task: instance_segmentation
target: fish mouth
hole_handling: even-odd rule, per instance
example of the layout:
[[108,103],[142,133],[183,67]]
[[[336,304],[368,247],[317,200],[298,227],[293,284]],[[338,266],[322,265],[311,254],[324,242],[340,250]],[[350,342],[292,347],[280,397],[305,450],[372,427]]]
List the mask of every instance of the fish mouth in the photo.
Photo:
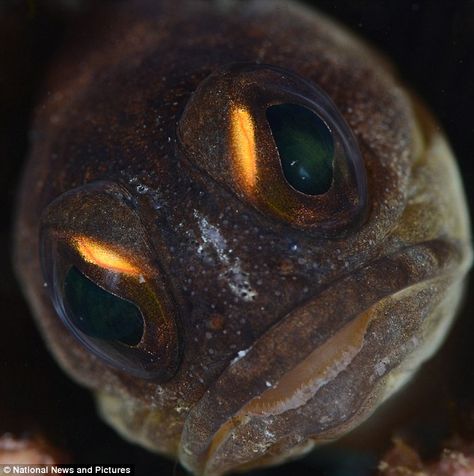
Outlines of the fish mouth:
[[280,462],[282,454],[292,452],[296,455],[311,448],[315,442],[320,443],[340,437],[368,417],[380,403],[402,385],[423,361],[435,350],[452,319],[462,288],[463,272],[458,269],[464,257],[461,247],[443,240],[432,240],[403,248],[392,254],[375,260],[339,279],[309,301],[285,316],[231,363],[188,414],[182,434],[179,453],[182,463],[195,474],[219,475],[232,470],[246,469],[256,464]]

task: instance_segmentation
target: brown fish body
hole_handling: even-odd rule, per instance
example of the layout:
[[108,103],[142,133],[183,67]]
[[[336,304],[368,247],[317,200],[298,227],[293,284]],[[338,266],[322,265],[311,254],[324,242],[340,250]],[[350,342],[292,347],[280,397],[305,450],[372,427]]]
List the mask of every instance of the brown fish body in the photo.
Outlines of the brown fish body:
[[[136,2],[100,12],[87,25],[87,40],[79,31],[52,70],[46,93],[36,112],[31,157],[25,174],[17,224],[17,268],[44,336],[59,362],[76,380],[96,391],[102,415],[126,437],[158,452],[177,457],[193,473],[211,475],[277,462],[344,434],[369,416],[383,400],[392,394],[437,347],[450,324],[461,295],[463,278],[470,263],[469,227],[461,184],[449,147],[427,113],[409,97],[378,56],[324,16],[291,3],[257,1],[216,6],[205,2]],[[304,194],[288,183],[274,129],[268,124],[270,107],[291,104],[317,115],[333,136],[334,154],[330,187],[322,193]],[[135,343],[132,333],[114,339],[93,335],[73,319],[77,291],[71,283],[81,283],[113,306],[117,303],[138,319],[141,334]]]

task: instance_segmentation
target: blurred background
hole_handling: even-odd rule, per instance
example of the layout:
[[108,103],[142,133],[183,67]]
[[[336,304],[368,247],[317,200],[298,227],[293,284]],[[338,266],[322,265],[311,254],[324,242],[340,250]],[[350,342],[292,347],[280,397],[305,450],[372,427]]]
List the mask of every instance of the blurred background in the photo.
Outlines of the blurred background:
[[[13,274],[11,262],[11,228],[17,187],[22,165],[27,155],[29,124],[36,94],[51,57],[59,46],[70,22],[95,2],[66,0],[46,1],[18,1],[0,0],[0,199],[2,218],[0,222],[0,435],[8,430],[18,433],[40,431],[54,444],[66,451],[74,461],[82,463],[135,463],[137,474],[181,475],[186,473],[174,463],[164,460],[124,441],[98,419],[89,393],[71,382],[57,367],[47,352],[33,324],[29,311]],[[398,67],[401,76],[429,105],[446,131],[459,162],[471,209],[474,209],[473,163],[474,153],[474,0],[428,1],[388,0],[309,0],[305,2],[328,13],[386,53]],[[256,473],[260,475],[364,476],[374,474],[379,458],[389,448],[392,436],[401,436],[426,458],[433,458],[455,436],[474,442],[474,346],[471,341],[474,331],[474,321],[471,310],[474,303],[472,285],[467,293],[464,308],[441,352],[427,364],[403,394],[387,404],[367,425],[334,446],[324,448],[299,461]]]

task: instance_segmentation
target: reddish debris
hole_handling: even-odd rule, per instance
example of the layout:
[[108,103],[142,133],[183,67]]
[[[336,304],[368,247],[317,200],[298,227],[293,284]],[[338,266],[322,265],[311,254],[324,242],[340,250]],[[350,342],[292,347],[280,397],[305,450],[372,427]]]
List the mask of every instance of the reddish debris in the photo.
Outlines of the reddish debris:
[[456,442],[460,449],[445,449],[438,461],[431,463],[424,463],[419,455],[416,451],[401,440],[395,440],[393,448],[383,457],[382,461],[379,465],[379,476],[474,476],[474,448],[471,446],[459,445],[459,441]]
[[0,437],[0,464],[22,464],[45,465],[53,465],[70,462],[66,456],[47,442],[41,437],[37,436],[23,437],[19,438],[7,433]]

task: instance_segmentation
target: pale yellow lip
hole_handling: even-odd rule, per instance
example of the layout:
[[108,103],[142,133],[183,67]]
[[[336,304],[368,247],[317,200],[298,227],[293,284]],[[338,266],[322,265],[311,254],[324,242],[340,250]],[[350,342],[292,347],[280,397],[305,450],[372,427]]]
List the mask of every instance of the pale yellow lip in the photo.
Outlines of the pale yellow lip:
[[360,315],[337,331],[334,335],[288,372],[284,374],[276,384],[251,400],[233,417],[221,426],[214,436],[208,452],[208,460],[213,460],[212,456],[237,427],[247,423],[254,417],[275,416],[299,407],[315,396],[319,389],[336,377],[339,373],[346,369],[361,349],[364,343],[364,338],[369,324],[377,315],[377,305]]

